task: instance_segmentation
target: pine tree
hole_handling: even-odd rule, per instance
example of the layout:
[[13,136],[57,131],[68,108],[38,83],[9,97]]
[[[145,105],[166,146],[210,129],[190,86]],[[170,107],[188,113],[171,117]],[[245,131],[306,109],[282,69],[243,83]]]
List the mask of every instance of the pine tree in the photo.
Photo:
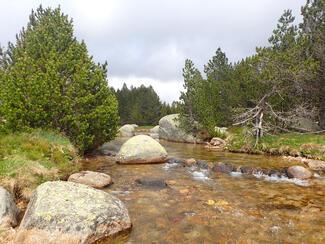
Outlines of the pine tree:
[[292,14],[292,10],[285,10],[283,14],[278,21],[277,28],[273,31],[273,35],[269,38],[269,43],[271,44],[273,49],[278,50],[285,50],[293,46],[298,33],[298,27],[294,25],[293,24],[295,18]]
[[301,26],[303,33],[306,38],[308,42],[308,48],[306,48],[307,52],[306,51],[307,56],[310,56],[315,59],[318,63],[317,75],[316,82],[312,82],[312,88],[313,86],[315,91],[314,96],[318,97],[319,119],[319,124],[321,129],[325,130],[325,70],[325,0],[308,0],[306,4],[302,9],[303,18],[304,18],[303,22]]
[[7,51],[1,57],[2,62],[8,64],[4,73],[3,84],[1,91],[1,108],[6,120],[6,126],[12,130],[16,130],[31,127],[53,128],[65,133],[82,152],[86,152],[113,138],[116,134],[118,121],[117,102],[113,94],[107,85],[106,77],[107,73],[106,64],[96,64],[89,55],[85,43],[77,41],[74,36],[72,21],[57,8],[53,9],[49,8],[44,9],[40,6],[36,11],[31,13],[28,25],[17,35],[16,44],[10,43]]
[[181,92],[180,99],[180,111],[181,117],[180,121],[181,125],[186,131],[190,131],[194,132],[197,129],[195,125],[195,121],[200,120],[199,115],[199,110],[198,112],[199,107],[198,100],[202,94],[199,94],[199,87],[203,79],[198,69],[196,69],[193,62],[189,59],[187,59],[184,66],[183,71],[184,84],[183,85],[184,91]]

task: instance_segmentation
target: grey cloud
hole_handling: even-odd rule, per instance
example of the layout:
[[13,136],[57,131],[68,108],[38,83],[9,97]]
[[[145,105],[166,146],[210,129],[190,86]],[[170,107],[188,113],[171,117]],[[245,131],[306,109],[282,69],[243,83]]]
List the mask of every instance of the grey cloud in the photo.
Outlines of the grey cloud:
[[[116,77],[146,77],[159,80],[160,87],[173,81],[182,81],[181,71],[185,58],[191,58],[200,70],[219,46],[226,52],[231,61],[236,61],[246,56],[253,54],[256,46],[262,46],[267,44],[267,39],[276,25],[277,20],[285,9],[292,8],[299,21],[300,7],[304,4],[304,0],[184,0],[133,0],[51,1],[28,0],[24,1],[14,1],[0,0],[2,9],[5,9],[0,16],[0,26],[1,32],[0,41],[1,45],[14,38],[15,34],[27,23],[30,10],[37,7],[41,3],[45,6],[56,6],[60,4],[63,11],[73,18],[77,37],[85,40],[91,53],[97,61],[109,61],[109,75]],[[161,91],[167,89],[161,87]],[[177,98],[173,94],[173,99]]]

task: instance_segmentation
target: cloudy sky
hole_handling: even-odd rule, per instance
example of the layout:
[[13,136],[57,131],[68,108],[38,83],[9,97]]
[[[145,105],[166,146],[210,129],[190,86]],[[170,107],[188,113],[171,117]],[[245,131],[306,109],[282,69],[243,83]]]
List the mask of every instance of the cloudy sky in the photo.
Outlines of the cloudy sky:
[[306,0],[69,0],[61,1],[53,0],[49,1],[31,0],[0,0],[1,11],[0,18],[0,44],[5,46],[8,41],[14,41],[16,33],[27,23],[31,9],[41,5],[54,7],[61,5],[62,10],[74,19],[75,32],[78,39],[84,39],[95,60],[101,62],[107,60],[109,65],[109,84],[119,89],[125,81],[128,85],[150,84],[154,87],[162,99],[169,102],[178,99],[179,92],[182,88],[182,68],[186,58],[191,58],[201,71],[204,65],[219,46],[225,51],[231,61],[236,61],[246,56],[253,54],[256,46],[267,45],[267,40],[275,26],[284,9],[292,9],[297,21],[301,21],[300,8]]

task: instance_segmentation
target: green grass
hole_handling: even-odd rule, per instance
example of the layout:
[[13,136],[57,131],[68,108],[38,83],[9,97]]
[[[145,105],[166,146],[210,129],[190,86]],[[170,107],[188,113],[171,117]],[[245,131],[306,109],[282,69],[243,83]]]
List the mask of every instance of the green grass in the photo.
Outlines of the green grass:
[[0,134],[0,184],[5,185],[14,182],[19,185],[22,190],[26,189],[31,190],[39,184],[45,181],[50,180],[58,179],[77,170],[79,165],[76,162],[78,157],[76,150],[67,138],[53,131],[37,130],[32,130],[34,131],[9,134]]
[[325,160],[325,134],[307,134],[289,133],[274,135],[268,135],[261,138],[259,143],[255,147],[255,138],[249,134],[247,129],[235,127],[230,129],[230,133],[231,135],[228,140],[229,141],[228,148],[231,151],[245,152],[252,153],[265,153],[273,155],[279,155],[302,156],[316,159]]

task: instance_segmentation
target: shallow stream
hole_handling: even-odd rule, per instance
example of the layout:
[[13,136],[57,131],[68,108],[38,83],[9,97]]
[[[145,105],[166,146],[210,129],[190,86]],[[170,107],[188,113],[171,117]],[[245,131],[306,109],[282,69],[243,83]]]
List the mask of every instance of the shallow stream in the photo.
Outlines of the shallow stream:
[[[117,237],[115,243],[245,243],[325,243],[325,182],[323,177],[308,181],[294,181],[286,178],[266,177],[262,175],[222,174],[215,174],[203,169],[192,167],[180,167],[174,164],[136,165],[117,165],[107,157],[99,157],[92,160],[85,161],[84,165],[85,169],[96,170],[110,174],[115,184],[104,190],[113,194],[122,200],[128,208],[133,225],[132,232]],[[214,162],[222,162],[240,165],[255,166],[267,168],[283,168],[298,163],[291,163],[276,157],[272,157],[209,151],[198,145],[165,142],[161,142],[168,152],[170,156],[178,158],[192,158]],[[167,183],[168,187],[147,187],[137,183],[136,180],[148,178],[161,179]]]

